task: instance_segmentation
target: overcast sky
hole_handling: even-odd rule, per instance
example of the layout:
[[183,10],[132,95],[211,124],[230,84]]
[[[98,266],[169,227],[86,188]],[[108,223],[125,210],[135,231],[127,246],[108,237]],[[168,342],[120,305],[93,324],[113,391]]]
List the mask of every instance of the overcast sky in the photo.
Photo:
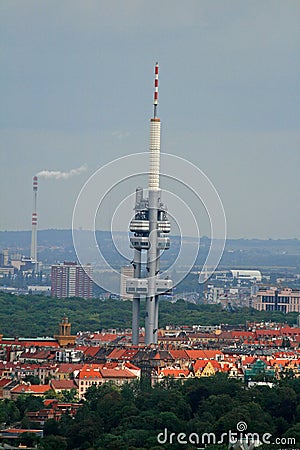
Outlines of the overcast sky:
[[32,201],[32,176],[43,170],[67,171],[86,165],[87,170],[67,179],[39,179],[39,228],[71,228],[73,206],[81,187],[94,171],[116,158],[148,149],[149,119],[152,114],[153,67],[156,60],[160,62],[160,94],[159,115],[162,121],[162,151],[183,157],[198,166],[214,184],[222,200],[226,213],[229,238],[287,238],[300,237],[300,156],[299,143],[300,13],[300,0],[186,0],[10,0],[2,0],[0,4],[1,80],[1,205],[1,230],[30,229]]

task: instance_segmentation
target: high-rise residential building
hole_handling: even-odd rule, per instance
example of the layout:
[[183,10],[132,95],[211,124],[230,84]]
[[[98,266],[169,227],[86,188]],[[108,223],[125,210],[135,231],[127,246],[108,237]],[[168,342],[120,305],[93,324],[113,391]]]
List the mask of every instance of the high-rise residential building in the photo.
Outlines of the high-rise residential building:
[[294,312],[300,312],[300,290],[292,289],[287,287],[281,288],[270,287],[266,289],[260,289],[254,297],[253,305],[256,309],[260,310],[271,311],[280,311],[285,313]]
[[62,298],[71,297],[81,297],[87,299],[92,298],[93,292],[92,270],[92,266],[88,264],[83,266],[78,264],[75,262],[63,262],[65,263],[51,266],[51,293],[52,297]]
[[6,266],[4,267],[9,266],[9,258],[8,249],[4,249],[0,254],[0,265],[1,267]]
[[134,270],[133,266],[124,266],[122,267],[121,268],[120,288],[120,296],[122,299],[131,300],[133,299],[133,294],[130,294],[126,292],[126,280],[129,279],[134,278]]

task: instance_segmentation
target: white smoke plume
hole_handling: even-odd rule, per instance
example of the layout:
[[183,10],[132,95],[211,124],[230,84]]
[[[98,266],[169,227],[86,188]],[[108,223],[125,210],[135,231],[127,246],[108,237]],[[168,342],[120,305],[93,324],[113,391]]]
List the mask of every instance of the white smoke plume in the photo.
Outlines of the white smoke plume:
[[51,170],[51,171],[47,170],[43,170],[36,174],[39,177],[49,179],[54,179],[58,180],[59,179],[66,180],[70,178],[71,177],[78,175],[87,170],[87,165],[85,164],[81,166],[81,167],[73,169],[67,172],[61,171],[55,171]]

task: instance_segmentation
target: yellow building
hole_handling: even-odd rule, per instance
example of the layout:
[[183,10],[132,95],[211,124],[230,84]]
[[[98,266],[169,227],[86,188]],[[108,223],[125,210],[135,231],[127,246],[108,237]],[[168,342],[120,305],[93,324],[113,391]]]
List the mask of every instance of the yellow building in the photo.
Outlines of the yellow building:
[[211,361],[201,360],[197,360],[194,366],[195,376],[196,377],[207,377],[215,375],[216,371],[217,371],[214,367]]

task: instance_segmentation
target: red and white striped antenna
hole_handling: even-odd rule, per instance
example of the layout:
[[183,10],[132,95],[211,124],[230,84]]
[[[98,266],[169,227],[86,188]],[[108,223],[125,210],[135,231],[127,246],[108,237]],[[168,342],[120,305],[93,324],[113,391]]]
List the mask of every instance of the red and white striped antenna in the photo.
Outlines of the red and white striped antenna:
[[[33,205],[32,220],[32,224],[31,245],[31,251],[30,256],[35,265],[37,264],[37,220],[38,222],[37,214],[37,199],[38,181],[38,177],[34,175],[33,180]],[[35,268],[35,272],[37,270],[36,269],[37,265]]]
[[154,109],[154,118],[156,118],[157,114],[158,96],[158,80],[159,66],[158,62],[156,62],[155,67],[155,72],[154,89],[154,103],[153,101]]

